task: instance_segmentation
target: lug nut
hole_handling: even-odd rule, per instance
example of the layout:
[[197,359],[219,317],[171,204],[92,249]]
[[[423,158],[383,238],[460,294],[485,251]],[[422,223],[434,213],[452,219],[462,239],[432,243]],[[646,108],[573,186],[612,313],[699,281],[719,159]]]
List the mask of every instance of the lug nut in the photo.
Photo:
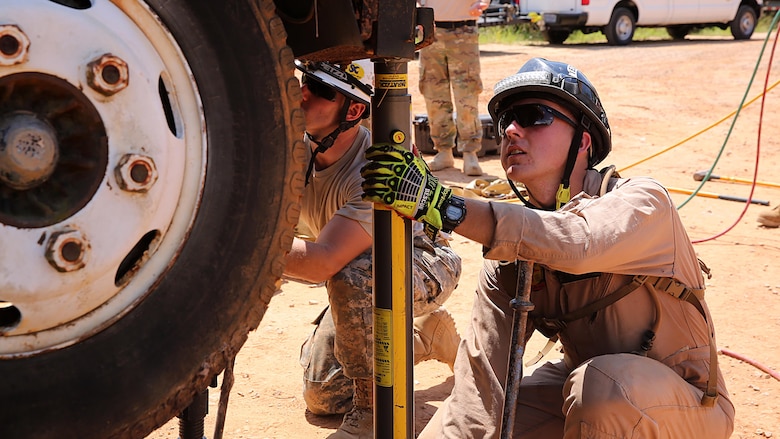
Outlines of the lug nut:
[[151,157],[132,154],[126,154],[119,161],[115,170],[115,176],[120,187],[124,190],[134,192],[145,192],[149,190],[157,180],[158,176],[155,164]]
[[45,256],[49,263],[57,270],[61,272],[69,272],[84,268],[89,250],[89,245],[82,235],[80,231],[74,230],[68,230],[53,233],[48,244]]
[[110,96],[122,90],[128,86],[129,82],[129,69],[127,64],[120,58],[110,54],[105,54],[88,64],[87,75],[87,81],[90,87],[102,94],[106,96]]
[[30,42],[26,35],[22,32],[20,28],[14,25],[0,25],[0,65],[5,66],[9,66],[25,62],[27,59]]

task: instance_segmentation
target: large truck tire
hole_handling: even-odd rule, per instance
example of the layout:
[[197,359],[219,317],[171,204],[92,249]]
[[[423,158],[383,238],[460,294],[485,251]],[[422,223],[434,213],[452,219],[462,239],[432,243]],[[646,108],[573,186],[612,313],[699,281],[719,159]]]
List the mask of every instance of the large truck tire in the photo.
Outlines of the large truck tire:
[[3,0],[0,10],[0,158],[0,358],[1,438],[142,438],[178,414],[222,372],[260,322],[282,274],[284,255],[291,245],[303,183],[305,156],[299,86],[283,27],[270,0]]

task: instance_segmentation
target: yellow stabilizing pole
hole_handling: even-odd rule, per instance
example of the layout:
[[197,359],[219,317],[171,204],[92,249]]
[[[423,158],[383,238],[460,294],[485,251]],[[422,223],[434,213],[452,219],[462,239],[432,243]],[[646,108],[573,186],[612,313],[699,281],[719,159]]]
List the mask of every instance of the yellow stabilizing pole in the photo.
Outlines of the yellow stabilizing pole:
[[[708,181],[721,180],[725,181],[745,184],[762,186],[780,188],[780,183],[777,183],[747,179],[735,177],[726,176],[722,176],[714,174],[710,174]],[[702,181],[706,175],[707,171],[698,171],[693,175],[694,180],[698,181]]]
[[[374,430],[376,439],[414,439],[414,419],[412,322],[413,318],[412,304],[413,298],[412,271],[412,226],[410,220],[401,218],[393,211],[375,205],[374,216],[373,278],[374,284]],[[375,62],[375,94],[372,98],[372,131],[374,143],[390,142],[410,148],[411,144],[411,98],[407,89],[407,62],[391,61]]]
[[[700,191],[696,192],[692,190],[684,189],[679,188],[667,187],[667,191],[691,195],[695,193],[696,196],[732,201],[747,203],[748,199],[744,197],[733,196]],[[756,204],[769,206],[769,201],[750,198],[750,204]]]

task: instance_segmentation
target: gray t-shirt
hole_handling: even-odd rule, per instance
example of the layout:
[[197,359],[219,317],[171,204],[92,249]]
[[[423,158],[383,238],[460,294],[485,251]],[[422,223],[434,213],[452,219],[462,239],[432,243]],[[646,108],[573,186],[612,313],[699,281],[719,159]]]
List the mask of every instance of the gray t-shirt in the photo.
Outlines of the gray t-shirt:
[[[371,202],[362,201],[362,177],[359,170],[368,162],[365,158],[365,151],[370,145],[371,138],[368,130],[361,125],[359,131],[350,149],[337,161],[327,168],[320,170],[314,170],[309,183],[304,190],[302,202],[302,209],[299,221],[298,232],[308,235],[315,239],[334,215],[339,215],[358,221],[367,233],[372,236],[372,223],[373,207]],[[310,142],[307,137],[304,142],[310,147]]]

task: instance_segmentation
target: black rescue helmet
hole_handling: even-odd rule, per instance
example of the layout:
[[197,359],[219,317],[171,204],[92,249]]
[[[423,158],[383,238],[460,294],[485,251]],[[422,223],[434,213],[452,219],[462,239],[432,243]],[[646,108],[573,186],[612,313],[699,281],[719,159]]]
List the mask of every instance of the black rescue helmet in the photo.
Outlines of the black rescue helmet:
[[569,64],[547,60],[543,58],[533,58],[525,63],[517,73],[498,82],[494,88],[494,95],[488,104],[488,110],[495,124],[503,109],[518,99],[536,97],[555,101],[574,111],[584,129],[591,133],[593,143],[589,166],[593,167],[606,158],[611,150],[611,132],[606,114],[596,91],[584,74]]

